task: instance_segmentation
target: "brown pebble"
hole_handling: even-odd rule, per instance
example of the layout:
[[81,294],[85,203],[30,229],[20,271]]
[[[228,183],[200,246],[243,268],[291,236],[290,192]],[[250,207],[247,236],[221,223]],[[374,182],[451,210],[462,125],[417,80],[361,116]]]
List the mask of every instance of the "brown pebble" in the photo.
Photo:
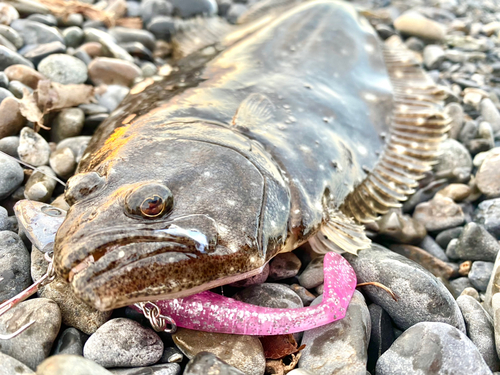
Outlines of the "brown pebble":
[[26,122],[26,120],[21,114],[18,101],[14,98],[10,97],[6,97],[0,104],[0,139],[9,136],[17,135],[24,126]]
[[465,221],[465,216],[460,206],[451,199],[450,198],[437,195],[431,201],[418,204],[415,209],[413,216],[413,218],[422,223],[429,232],[439,231],[461,225]]
[[17,65],[12,65],[5,69],[4,72],[6,74],[10,81],[16,80],[33,89],[36,89],[39,81],[45,79],[45,77],[34,69],[24,65],[16,64]]
[[91,58],[106,56],[107,56],[105,53],[103,48],[101,44],[97,42],[87,42],[80,46],[78,49],[82,50],[88,54]]
[[119,59],[100,57],[102,58],[96,58],[89,64],[88,71],[91,79],[95,85],[99,85],[103,84],[108,85],[115,84],[129,87],[133,85],[135,79],[141,76],[142,72],[135,64]]
[[442,25],[415,12],[407,12],[398,17],[394,22],[394,28],[404,34],[418,37],[422,39],[437,41],[444,39],[445,35],[445,29]]
[[464,262],[459,265],[459,269],[458,271],[461,276],[468,276],[469,273],[472,265],[472,261],[469,260]]
[[462,201],[469,197],[471,192],[471,188],[465,184],[461,184],[455,183],[456,184],[451,184],[442,189],[435,194],[450,198],[456,202]]
[[476,175],[476,183],[479,190],[489,198],[495,198],[500,196],[500,154],[492,154],[487,157],[483,162]]

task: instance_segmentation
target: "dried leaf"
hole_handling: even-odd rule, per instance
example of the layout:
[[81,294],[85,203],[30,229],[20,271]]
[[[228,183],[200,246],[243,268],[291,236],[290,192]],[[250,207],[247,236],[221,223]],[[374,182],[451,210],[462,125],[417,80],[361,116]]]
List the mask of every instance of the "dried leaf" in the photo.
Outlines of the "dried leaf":
[[44,114],[60,109],[77,106],[81,104],[87,104],[94,100],[94,89],[92,86],[81,84],[71,84],[65,85],[47,80],[40,80],[37,89],[38,101],[38,105],[42,112]]
[[283,335],[267,336],[260,337],[260,340],[263,346],[265,357],[269,359],[280,359],[285,357],[290,354],[295,353],[302,349],[306,346],[297,347],[297,343],[292,334]]
[[28,120],[41,127],[45,129],[51,129],[43,126],[43,117],[44,115],[38,106],[37,101],[37,95],[36,91],[31,94],[25,87],[23,90],[23,97],[19,101],[19,106],[21,114]]
[[265,373],[271,375],[284,375],[284,365],[282,360],[278,360],[268,359],[266,362]]

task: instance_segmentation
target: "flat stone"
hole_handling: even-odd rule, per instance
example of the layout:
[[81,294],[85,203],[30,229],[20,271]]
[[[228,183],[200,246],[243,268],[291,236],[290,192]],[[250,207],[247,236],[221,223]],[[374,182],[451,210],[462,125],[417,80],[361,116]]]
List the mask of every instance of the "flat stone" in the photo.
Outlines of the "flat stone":
[[75,328],[71,327],[65,329],[59,337],[56,343],[53,351],[54,355],[67,354],[83,356],[83,347],[88,336],[84,334]]
[[23,242],[17,234],[10,231],[0,231],[0,303],[5,301],[13,297],[31,285],[30,268],[30,255]]
[[406,12],[393,21],[395,29],[406,35],[413,36],[426,40],[439,41],[444,39],[445,35],[445,30],[442,25],[415,12]]
[[55,177],[55,174],[50,167],[46,166],[39,166],[36,171],[31,175],[26,183],[24,194],[27,200],[29,199],[41,202],[48,202],[52,196],[52,194],[57,184],[57,181],[51,177]]
[[471,222],[465,226],[462,233],[458,239],[456,247],[454,251],[458,259],[467,260],[480,260],[490,262],[494,262],[500,249],[500,245],[496,239],[483,227],[473,222]]
[[34,68],[33,63],[22,56],[16,52],[11,50],[7,47],[0,45],[0,71],[4,70],[8,67],[12,65],[19,64],[25,65],[29,67]]
[[163,343],[157,334],[151,329],[145,328],[135,321],[123,318],[118,318],[109,321],[100,327],[87,341],[84,347],[84,357],[90,359],[104,367],[135,367],[151,365],[155,363],[161,358],[163,351]]
[[474,261],[469,272],[468,277],[475,289],[482,292],[485,292],[494,267],[494,263],[490,262]]
[[236,335],[198,331],[181,328],[171,336],[178,348],[190,359],[191,359],[201,352],[210,352],[226,363],[238,369],[247,375],[264,375],[266,364],[262,345],[259,339],[253,336]]
[[15,161],[0,153],[0,200],[7,198],[11,194],[22,184],[24,177],[24,173],[22,167]]
[[10,26],[20,34],[23,38],[26,45],[34,45],[52,42],[56,41],[64,43],[64,39],[58,30],[54,27],[48,26],[42,23],[36,21],[25,19],[20,19],[13,22]]
[[485,200],[479,203],[477,208],[473,214],[473,220],[479,224],[483,225],[485,229],[498,239],[500,239],[500,198],[496,198],[498,199]]
[[465,218],[464,214],[460,206],[451,199],[446,197],[437,196],[428,202],[421,203],[417,205],[412,217],[422,223],[429,232],[435,232],[439,231],[460,225],[464,222]]
[[301,267],[301,262],[297,256],[290,252],[288,253],[282,253],[277,255],[272,259],[270,263],[269,278],[272,280],[280,280],[289,278],[293,277],[297,275]]
[[181,371],[180,365],[176,363],[171,363],[167,364],[160,364],[147,367],[139,367],[124,369],[111,369],[110,372],[115,375],[179,375]]
[[213,353],[205,352],[200,352],[192,358],[187,365],[183,375],[204,375],[209,374],[232,375],[242,375],[246,374],[239,370],[223,361],[218,358]]
[[20,141],[18,149],[18,154],[21,160],[32,165],[36,166],[40,166],[47,165],[49,161],[50,153],[50,147],[47,142],[42,136],[35,132],[29,127],[24,127],[20,133]]
[[476,175],[476,184],[479,190],[488,198],[496,198],[500,196],[500,154],[493,155],[488,156],[483,162]]
[[477,348],[491,371],[498,371],[500,368],[500,361],[496,352],[495,345],[495,339],[493,321],[489,315],[484,309],[479,302],[472,297],[464,295],[462,295],[456,299],[465,320],[467,335]]
[[117,59],[102,57],[97,57],[89,64],[89,74],[90,78],[95,85],[105,84],[108,85],[120,85],[128,87],[132,86],[135,79],[141,76],[142,72],[135,64],[125,61]]
[[56,338],[60,328],[61,322],[61,317],[59,309],[56,303],[50,300],[43,298],[36,298],[22,302],[5,313],[0,318],[0,334],[7,334],[11,333],[16,329],[30,322],[36,322],[27,329],[15,337],[8,340],[0,340],[0,351],[20,361],[33,370],[49,355],[53,343]]
[[46,78],[44,76],[35,70],[27,66],[18,64],[7,67],[4,72],[10,80],[15,80],[19,81],[33,89],[36,89],[39,81]]
[[367,370],[374,374],[376,363],[380,356],[387,351],[395,340],[395,336],[391,318],[383,309],[383,308],[375,304],[368,305],[368,308],[370,313],[371,323],[371,332],[368,350],[368,359]]
[[41,61],[38,66],[39,72],[53,81],[64,84],[79,84],[84,83],[87,79],[87,66],[82,61],[75,57],[63,54],[52,54]]
[[317,257],[310,262],[298,278],[300,285],[308,289],[314,288],[322,284],[324,280],[323,263],[323,257]]
[[112,373],[91,360],[76,355],[66,354],[60,354],[48,358],[39,365],[37,369],[37,375],[69,375],[67,374],[76,375],[112,375]]
[[27,51],[23,53],[23,56],[32,62],[37,66],[46,58],[51,55],[58,54],[64,54],[66,51],[66,46],[62,43],[58,41],[47,43],[37,45]]
[[85,117],[84,111],[80,108],[64,108],[59,112],[55,118],[51,128],[51,140],[57,143],[66,138],[74,137],[80,135],[84,125]]
[[265,307],[278,308],[298,308],[303,307],[302,301],[298,295],[286,286],[280,284],[268,283],[256,285],[248,287],[232,296],[231,298],[251,304]]
[[438,279],[428,271],[416,263],[377,244],[372,244],[371,249],[361,250],[357,256],[350,254],[345,254],[345,258],[349,261],[357,275],[358,283],[369,282],[379,282],[393,291],[399,299],[395,301],[385,290],[372,286],[363,286],[362,290],[373,302],[379,305],[390,315],[397,327],[404,330],[420,322],[427,321],[446,322],[465,332],[465,326],[459,309],[452,295]]
[[2,365],[0,368],[0,375],[36,375],[31,369],[21,362],[14,358],[0,352],[0,362]]
[[[366,374],[368,344],[370,340],[371,325],[370,314],[361,292],[355,291],[347,310],[346,315],[343,319],[304,332],[302,343],[306,345],[302,352],[298,367],[312,372],[317,375],[344,374]],[[322,295],[314,301],[312,305],[320,303]]]
[[428,374],[481,375],[492,374],[478,350],[465,334],[448,324],[437,322],[423,322],[417,324],[405,331],[381,357],[377,363],[376,370],[376,375],[389,375],[404,374],[413,375]]

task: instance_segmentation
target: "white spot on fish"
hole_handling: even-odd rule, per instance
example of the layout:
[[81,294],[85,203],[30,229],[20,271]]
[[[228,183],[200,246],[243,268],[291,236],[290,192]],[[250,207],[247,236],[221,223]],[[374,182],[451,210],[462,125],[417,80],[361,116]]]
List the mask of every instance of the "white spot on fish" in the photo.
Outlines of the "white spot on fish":
[[231,200],[227,200],[227,203],[232,206],[233,206],[237,203],[235,201]]
[[377,97],[371,93],[368,93],[364,94],[365,101],[366,100],[370,102],[375,102],[377,101]]
[[205,171],[203,174],[203,176],[209,178],[207,177],[211,177],[211,173],[209,171]]
[[155,156],[160,156],[163,154],[160,152],[155,152]]
[[294,211],[294,214],[300,214],[301,211],[297,209],[297,210]]
[[359,145],[361,146],[358,146],[358,152],[363,155],[366,155],[367,154],[367,150],[363,145]]
[[365,51],[368,53],[373,53],[374,51],[374,46],[370,44],[366,44],[365,47]]
[[119,258],[123,258],[125,255],[125,253],[122,249],[120,252],[119,250],[118,257]]

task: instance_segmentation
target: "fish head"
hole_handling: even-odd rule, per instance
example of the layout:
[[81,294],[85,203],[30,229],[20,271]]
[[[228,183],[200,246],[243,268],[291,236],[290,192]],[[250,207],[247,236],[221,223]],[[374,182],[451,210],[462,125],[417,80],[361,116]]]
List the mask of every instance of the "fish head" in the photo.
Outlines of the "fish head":
[[72,177],[67,183],[65,197],[70,206],[66,218],[57,232],[54,247],[54,262],[57,273],[71,283],[74,294],[99,310],[108,310],[138,302],[182,297],[258,274],[268,261],[286,242],[289,207],[289,193],[276,166],[269,166],[257,149],[245,153],[224,145],[201,141],[176,139],[168,142],[151,142],[141,147],[135,146],[114,156],[105,167],[84,171]]

